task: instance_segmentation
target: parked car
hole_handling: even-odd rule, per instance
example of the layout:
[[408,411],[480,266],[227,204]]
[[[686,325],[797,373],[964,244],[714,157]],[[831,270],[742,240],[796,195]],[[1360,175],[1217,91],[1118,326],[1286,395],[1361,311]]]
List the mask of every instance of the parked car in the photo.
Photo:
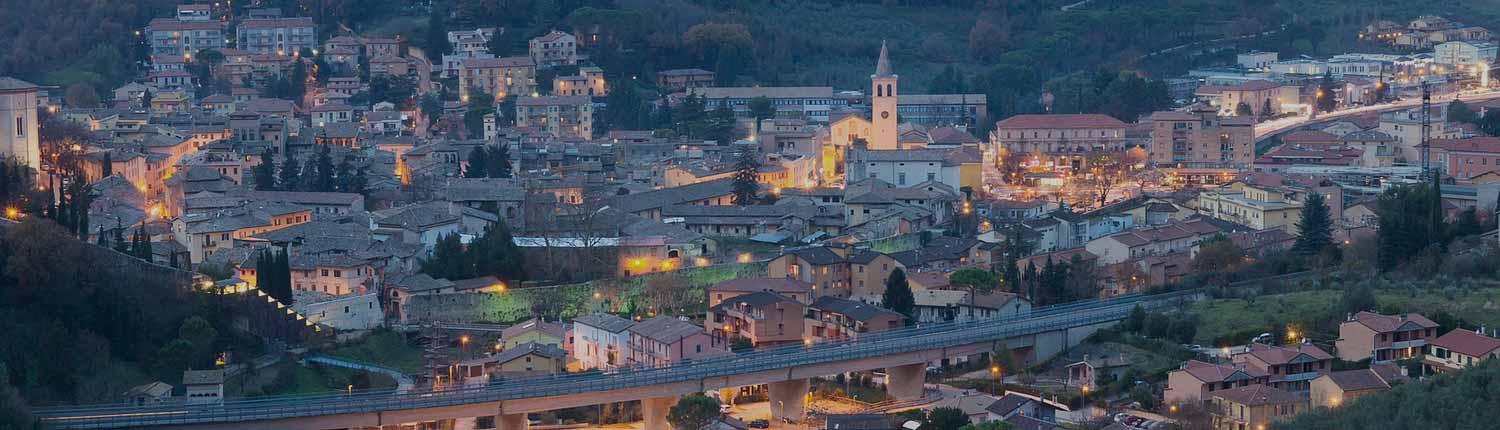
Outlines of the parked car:
[[762,429],[766,429],[770,427],[770,422],[765,419],[756,419],[758,420],[753,420],[747,423],[747,427],[752,428]]

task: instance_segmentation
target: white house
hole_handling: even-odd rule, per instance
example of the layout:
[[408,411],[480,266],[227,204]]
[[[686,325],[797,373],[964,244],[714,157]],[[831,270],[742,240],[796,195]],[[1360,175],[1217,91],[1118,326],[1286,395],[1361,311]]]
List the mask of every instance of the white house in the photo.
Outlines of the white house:
[[573,320],[573,349],[572,354],[574,359],[578,361],[580,370],[595,369],[607,370],[621,367],[627,357],[630,336],[628,329],[634,325],[633,321],[610,314],[596,314],[579,317]]

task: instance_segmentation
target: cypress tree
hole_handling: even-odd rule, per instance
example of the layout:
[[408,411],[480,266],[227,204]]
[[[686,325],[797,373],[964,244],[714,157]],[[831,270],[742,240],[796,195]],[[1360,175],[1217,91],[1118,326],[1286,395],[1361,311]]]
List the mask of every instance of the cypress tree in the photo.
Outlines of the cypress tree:
[[479,145],[472,149],[468,156],[468,163],[467,167],[463,172],[464,178],[483,178],[488,177],[489,169],[488,152],[485,145]]
[[914,324],[916,315],[914,296],[903,269],[895,268],[887,280],[885,291],[882,296],[882,306],[905,316],[908,324]]
[[1332,244],[1331,230],[1332,222],[1329,208],[1322,194],[1313,191],[1305,200],[1297,226],[1300,234],[1295,243],[1293,249],[1298,255],[1305,256],[1316,255]]

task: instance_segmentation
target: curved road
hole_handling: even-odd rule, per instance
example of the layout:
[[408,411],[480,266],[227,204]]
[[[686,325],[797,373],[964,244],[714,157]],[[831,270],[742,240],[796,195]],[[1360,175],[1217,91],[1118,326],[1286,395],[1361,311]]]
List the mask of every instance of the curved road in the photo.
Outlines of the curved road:
[[846,362],[866,358],[987,343],[1011,338],[1118,321],[1137,305],[1152,308],[1180,306],[1198,296],[1195,290],[1147,296],[1135,295],[1040,308],[1029,314],[1016,317],[934,325],[867,334],[855,340],[796,345],[741,353],[725,357],[654,368],[628,369],[504,380],[487,386],[431,392],[368,391],[325,395],[272,397],[230,401],[211,405],[170,404],[146,406],[123,405],[41,409],[34,413],[52,428],[106,428],[168,426],[190,426],[209,427],[218,424],[238,423],[242,426],[257,421],[428,409],[599,392],[702,381],[708,379],[821,364]]

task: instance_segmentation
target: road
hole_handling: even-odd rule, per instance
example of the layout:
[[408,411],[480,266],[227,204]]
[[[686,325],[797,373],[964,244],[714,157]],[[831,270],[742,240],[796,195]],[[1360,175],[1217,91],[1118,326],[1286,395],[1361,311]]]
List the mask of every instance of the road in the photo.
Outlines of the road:
[[[1421,102],[1420,98],[1412,98],[1389,103],[1344,109],[1321,114],[1314,118],[1306,116],[1299,116],[1284,118],[1263,122],[1255,125],[1255,136],[1258,141],[1291,129],[1318,122],[1324,122],[1348,116],[1376,112],[1384,112],[1419,106]],[[1456,99],[1468,102],[1476,102],[1500,98],[1500,91],[1492,90],[1474,91],[1462,93],[1456,97],[1433,97],[1433,104],[1445,104]]]
[[[931,351],[1117,321],[1136,306],[1159,307],[1178,305],[1197,298],[1196,290],[1147,296],[1135,295],[1040,308],[1027,315],[1010,318],[938,324],[866,334],[853,341],[816,342],[810,346],[797,345],[746,352],[724,357],[659,367],[509,379],[486,386],[430,392],[361,391],[311,396],[281,396],[229,401],[212,405],[167,404],[147,406],[116,405],[39,409],[34,413],[51,426],[65,428],[108,428],[253,422],[267,420],[379,413],[386,411],[440,410],[447,407],[532,399],[577,398],[581,395],[704,381],[709,379],[823,364],[850,363],[856,360],[920,351]],[[557,404],[558,408],[574,406]]]

